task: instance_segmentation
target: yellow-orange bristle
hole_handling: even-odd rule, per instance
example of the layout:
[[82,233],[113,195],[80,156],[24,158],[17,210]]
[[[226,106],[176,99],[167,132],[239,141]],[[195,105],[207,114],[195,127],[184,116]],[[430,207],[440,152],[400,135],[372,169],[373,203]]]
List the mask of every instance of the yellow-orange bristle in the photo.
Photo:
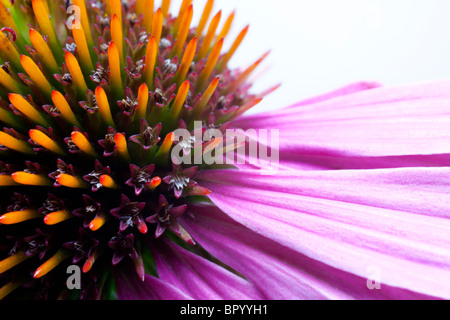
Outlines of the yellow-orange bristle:
[[61,115],[64,119],[65,120],[74,126],[81,127],[81,126],[77,120],[70,106],[67,101],[63,95],[63,94],[58,91],[54,90],[53,92],[52,90],[52,100],[55,106],[61,114]]
[[49,137],[43,132],[39,130],[35,129],[30,129],[29,131],[29,135],[32,140],[41,146],[50,151],[61,155],[65,155],[66,154],[64,150],[52,139]]
[[167,134],[160,149],[161,152],[166,153],[169,151],[174,141],[175,135],[172,131],[171,133]]
[[42,215],[37,212],[36,210],[32,209],[25,209],[25,210],[10,212],[6,213],[1,216],[0,217],[0,224],[10,225],[19,223],[31,220],[33,219],[42,218]]
[[51,185],[51,183],[47,176],[39,174],[34,174],[26,172],[20,171],[13,173],[11,176],[15,182],[16,182],[23,185],[38,186],[47,186]]
[[162,31],[164,16],[162,12],[161,8],[157,10],[153,17],[152,28],[152,35],[154,38],[156,43],[159,44],[160,42]]
[[271,52],[266,52],[265,54],[241,73],[228,87],[228,91],[232,92],[236,90],[250,75],[265,59],[269,54]]
[[62,222],[70,219],[74,217],[73,216],[69,211],[65,210],[61,210],[59,211],[53,212],[46,215],[43,220],[46,225],[55,225]]
[[62,173],[57,176],[56,179],[59,184],[63,186],[71,188],[78,189],[86,188],[87,186],[83,180],[79,177],[77,177],[70,175]]
[[58,65],[51,50],[46,42],[40,33],[34,29],[30,29],[29,32],[30,41],[42,60],[43,64],[53,73],[58,73]]
[[252,108],[256,105],[260,103],[263,99],[264,98],[259,98],[250,101],[242,106],[238,110],[233,116],[233,118],[235,118],[242,115],[243,114],[247,111]]
[[18,117],[11,112],[2,108],[0,108],[0,121],[1,121],[10,126],[19,128],[22,121],[18,119]]
[[12,105],[18,110],[31,120],[38,124],[43,126],[45,127],[49,125],[47,121],[38,110],[31,105],[24,97],[18,94],[10,93],[8,97]]
[[1,274],[9,270],[29,258],[29,256],[26,256],[24,251],[19,251],[14,254],[0,261],[0,274]]
[[122,27],[122,22],[123,24],[122,15],[122,5],[121,0],[107,0],[107,1],[109,5],[110,14],[111,16],[116,15],[120,23],[121,29]]
[[12,150],[14,150],[18,152],[30,154],[34,153],[33,149],[31,147],[28,142],[18,139],[2,131],[0,131],[0,140],[2,145]]
[[51,85],[45,76],[33,60],[29,57],[25,55],[20,55],[20,59],[22,66],[28,75],[38,88],[46,94],[50,94],[52,90],[52,86]]
[[222,58],[219,62],[218,71],[218,72],[222,72],[225,68],[227,65],[229,61],[236,51],[242,42],[248,32],[249,26],[246,26],[239,34],[229,50]]
[[86,260],[82,268],[82,272],[85,273],[89,272],[90,271],[98,256],[98,250],[94,251]]
[[177,120],[179,115],[186,100],[187,96],[189,92],[190,86],[189,80],[185,80],[181,85],[179,89],[173,104],[171,108],[170,114],[170,118],[172,121]]
[[81,24],[78,28],[73,27],[72,32],[77,49],[77,52],[83,68],[85,72],[89,72],[93,69],[93,65],[92,60],[90,54],[88,45],[84,30]]
[[168,15],[170,7],[171,0],[162,0],[161,9],[164,16],[165,18]]
[[147,111],[148,102],[149,98],[149,91],[148,86],[144,83],[139,87],[138,94],[138,102],[136,111],[136,115],[137,119],[140,119],[145,118]]
[[156,42],[154,37],[151,37],[147,45],[145,62],[145,66],[143,71],[143,75],[144,79],[150,91],[153,87],[153,83],[154,79],[153,80],[154,71],[156,60],[157,55],[158,45]]
[[111,111],[107,96],[104,90],[101,86],[98,86],[95,91],[95,96],[99,110],[101,116],[103,120],[108,126],[115,127],[115,126]]
[[210,76],[213,70],[216,65],[220,55],[222,48],[224,40],[225,39],[221,39],[212,49],[204,68],[200,74],[200,75],[197,80],[197,88],[201,90],[204,86],[205,85],[207,80]]
[[117,48],[119,55],[121,64],[123,65],[124,60],[123,45],[123,32],[121,24],[118,17],[114,14],[111,21],[111,39],[113,43],[117,46]]
[[220,144],[222,143],[223,139],[224,138],[219,137],[211,140],[210,142],[206,144],[205,148],[203,150],[203,154],[205,154],[209,152],[215,148]]
[[108,48],[108,57],[110,69],[110,73],[109,77],[111,88],[117,93],[119,93],[123,91],[121,75],[121,70],[120,57],[117,45],[113,42],[111,42]]
[[15,182],[11,176],[12,175],[4,174],[0,174],[0,186],[15,186],[20,185],[16,182]]
[[20,70],[21,69],[20,60],[20,55],[13,44],[3,32],[0,32],[0,50],[3,56],[9,61],[17,68]]
[[90,29],[89,16],[86,9],[85,0],[72,0],[73,5],[79,8],[80,10],[80,14],[81,24],[83,28],[89,48],[93,46],[93,41],[92,34]]
[[215,91],[220,81],[220,77],[216,77],[210,84],[200,99],[194,107],[193,111],[193,115],[192,118],[195,119],[199,117],[203,112]]
[[111,176],[104,174],[105,175],[101,175],[99,179],[100,183],[106,188],[115,189],[119,188],[117,184]]
[[198,41],[197,42],[197,37],[194,37],[188,44],[186,48],[178,71],[176,77],[178,86],[184,81],[187,75],[190,68],[195,55],[196,50]]
[[216,32],[218,26],[221,18],[221,11],[219,11],[214,17],[211,22],[206,35],[203,41],[199,51],[196,57],[196,61],[203,59],[207,54],[209,51]]
[[180,25],[179,31],[177,33],[172,55],[180,57],[188,35],[193,16],[193,7],[194,6],[190,5],[187,10]]
[[75,131],[71,133],[71,138],[73,142],[81,151],[94,157],[97,157],[97,154],[92,146],[84,134],[78,131]]
[[154,0],[144,0],[145,10],[144,9],[143,22],[143,27],[146,29],[147,33],[152,33],[152,29],[154,10]]
[[0,301],[15,290],[22,286],[23,282],[24,281],[17,280],[13,280],[9,282],[2,287],[0,289]]
[[130,159],[130,155],[129,155],[127,143],[125,135],[121,133],[116,133],[114,138],[118,153],[124,158],[127,160],[129,160]]
[[107,219],[105,215],[101,214],[99,215],[98,215],[89,223],[89,227],[91,231],[96,231],[100,229],[106,222]]
[[18,36],[20,36],[19,29],[18,29],[14,19],[10,11],[1,0],[0,2],[0,13],[1,11],[0,18],[0,22],[3,26],[7,26],[11,28]]
[[[7,90],[11,92],[15,92],[19,93],[22,91],[19,87],[18,83],[2,68],[0,68],[0,85],[4,86]],[[0,51],[1,49],[1,43],[0,45]],[[0,40],[1,42],[1,38]]]
[[155,156],[155,158],[160,160],[162,161],[167,158],[168,155],[173,144],[175,137],[175,136],[174,132],[169,132],[171,133],[167,134],[160,148]]
[[73,82],[79,91],[80,94],[85,94],[87,90],[87,86],[84,77],[77,59],[76,58],[73,54],[67,51],[65,55],[65,61],[68,69],[72,78]]
[[144,14],[145,8],[145,4],[146,0],[136,0],[135,3],[135,11],[137,15]]
[[70,252],[64,249],[61,249],[57,252],[50,258],[39,267],[36,270],[33,275],[35,279],[43,277],[45,275],[51,271],[55,268],[63,261],[69,257],[70,257]]
[[185,14],[187,13],[188,9],[191,5],[192,4],[192,0],[183,0],[181,5],[179,11],[178,15],[173,25],[172,30],[173,34],[176,35],[178,34],[179,30],[181,27],[181,23],[183,22]]
[[217,37],[216,39],[218,39],[215,41],[218,41],[223,38],[226,38],[229,32],[233,21],[235,16],[235,12],[233,11],[228,17],[223,26],[221,31]]
[[206,25],[208,21],[213,8],[214,2],[214,0],[208,0],[205,6],[199,23],[197,27],[196,32],[197,36],[201,36]]
[[32,6],[35,16],[40,28],[41,32],[47,36],[48,36],[50,46],[54,52],[57,52],[57,49],[61,47],[55,33],[55,30],[52,24],[50,13],[48,10],[47,3],[43,0],[32,0]]

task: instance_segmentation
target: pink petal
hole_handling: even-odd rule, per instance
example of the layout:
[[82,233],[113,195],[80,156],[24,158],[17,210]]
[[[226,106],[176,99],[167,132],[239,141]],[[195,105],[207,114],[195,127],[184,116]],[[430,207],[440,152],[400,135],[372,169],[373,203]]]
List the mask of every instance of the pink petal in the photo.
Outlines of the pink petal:
[[212,255],[236,270],[257,286],[268,299],[381,299],[425,299],[429,297],[401,289],[395,288],[382,284],[382,290],[368,290],[366,279],[329,266],[279,244],[256,233],[244,227],[227,216],[216,207],[212,206],[193,206],[191,208],[197,219],[183,217],[183,224]]
[[374,266],[382,270],[383,277],[382,282],[390,286],[398,287],[429,295],[450,298],[450,220],[450,197],[450,168],[410,169],[380,170],[281,172],[276,176],[261,176],[258,171],[226,170],[200,173],[198,178],[212,193],[208,196],[216,205],[232,218],[254,231],[300,253],[338,269],[363,277],[367,277],[368,269]]
[[164,281],[172,285],[195,299],[204,300],[226,300],[263,299],[263,297],[254,286],[249,282],[214,263],[187,251],[176,245],[167,242],[166,244],[160,243],[154,253],[156,261],[159,278]]
[[[279,110],[241,118],[234,122],[234,126],[245,130],[250,128],[259,129],[263,128],[280,130],[280,159],[284,162],[293,157],[297,158],[290,162],[295,166],[296,160],[302,160],[314,167],[324,166],[335,168],[353,168],[351,163],[335,161],[333,159],[368,157],[362,160],[362,167],[368,167],[371,160],[375,160],[374,167],[389,167],[389,161],[381,157],[397,157],[393,160],[403,166],[401,161],[410,159],[400,157],[412,155],[415,159],[407,165],[418,161],[425,156],[426,166],[436,162],[441,165],[448,162],[448,157],[427,158],[436,155],[450,153],[450,130],[450,80],[431,83],[377,88],[339,96],[332,94],[323,98],[313,99],[311,104],[303,103]],[[316,160],[323,163],[317,165]],[[353,161],[357,166],[359,161]]]
[[118,298],[121,300],[191,300],[192,298],[173,286],[161,280],[150,275],[145,275],[145,281],[142,281],[132,269],[127,272],[121,268],[114,273]]

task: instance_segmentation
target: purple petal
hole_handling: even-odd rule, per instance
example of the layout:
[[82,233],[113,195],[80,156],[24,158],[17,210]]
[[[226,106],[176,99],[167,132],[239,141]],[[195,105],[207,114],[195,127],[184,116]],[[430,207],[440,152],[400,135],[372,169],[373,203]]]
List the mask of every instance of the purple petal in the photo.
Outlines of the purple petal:
[[367,279],[332,267],[322,262],[315,260],[264,237],[246,228],[228,217],[215,206],[197,206],[192,208],[195,213],[197,220],[193,220],[186,215],[182,218],[183,224],[190,233],[195,235],[198,242],[202,244],[208,252],[240,273],[257,286],[268,299],[284,300],[309,299],[425,299],[430,297],[418,294],[404,289],[394,288],[383,283],[381,290],[369,290],[367,286]]
[[117,295],[120,300],[192,300],[192,298],[173,286],[161,280],[150,275],[145,275],[145,281],[141,281],[138,276],[136,276],[135,271],[130,268],[128,272],[122,268],[114,270],[114,278],[115,276]]
[[[388,167],[392,165],[386,157],[396,157],[395,161],[401,166],[407,166],[419,162],[420,157],[425,157],[426,165],[435,162],[444,166],[449,157],[428,159],[434,155],[450,153],[450,133],[448,129],[450,125],[449,109],[450,93],[450,80],[430,83],[402,86],[384,87],[338,96],[334,94],[329,95],[330,99],[312,99],[310,104],[302,103],[288,108],[242,118],[232,123],[236,127],[246,129],[250,128],[261,129],[280,129],[280,160],[288,166],[291,165],[298,168],[298,160],[303,161],[306,167],[349,168],[356,166],[370,167],[370,160],[376,160],[372,167]],[[363,158],[360,165],[355,159],[350,163],[338,160],[342,158]],[[409,158],[403,156],[413,156],[415,161],[409,162]],[[317,165],[316,160],[321,161]]]
[[256,288],[252,283],[209,261],[201,257],[187,251],[176,245],[166,242],[154,250],[154,254],[156,262],[159,278],[164,281],[172,285],[193,298],[199,300],[241,300],[248,299],[255,300],[264,299],[264,297]]
[[211,190],[210,199],[232,218],[258,233],[300,253],[338,269],[366,278],[370,267],[377,266],[383,271],[383,283],[417,292],[446,298],[450,298],[450,239],[447,234],[450,229],[449,212],[450,168],[412,169],[340,171],[281,172],[276,176],[263,176],[257,171],[222,170],[213,172],[203,171],[199,176],[205,180],[201,183]]

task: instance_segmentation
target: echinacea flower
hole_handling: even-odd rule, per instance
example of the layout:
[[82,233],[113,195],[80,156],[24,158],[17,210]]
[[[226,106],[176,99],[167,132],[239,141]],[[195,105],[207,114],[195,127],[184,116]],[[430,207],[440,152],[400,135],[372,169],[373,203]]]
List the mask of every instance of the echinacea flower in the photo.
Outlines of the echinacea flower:
[[[159,299],[252,299],[449,298],[449,170],[448,121],[449,83],[399,88],[379,88],[374,84],[362,83],[273,113],[238,118],[272,90],[259,95],[250,94],[248,78],[266,55],[244,70],[229,70],[228,63],[249,29],[245,27],[227,51],[222,48],[235,14],[229,15],[220,31],[221,10],[209,21],[214,1],[208,0],[197,28],[191,28],[193,13],[192,0],[184,0],[176,17],[169,14],[169,0],[163,0],[160,8],[155,11],[153,0],[48,2],[44,0],[5,2],[1,2],[0,55],[4,63],[0,69],[0,119],[1,123],[0,206],[0,298]],[[274,175],[260,175],[265,163],[237,164],[233,169],[222,165],[176,163],[171,155],[174,148],[190,159],[195,148],[205,155],[213,150],[232,151],[240,145],[231,144],[231,149],[214,149],[222,140],[207,133],[212,128],[222,133],[228,128],[280,129],[280,170]],[[82,269],[81,290],[67,288],[65,270],[72,264]],[[381,269],[382,290],[368,288],[368,269]],[[175,139],[177,128],[188,132],[181,142]],[[204,132],[210,139],[204,143],[196,137]],[[81,16],[70,19],[74,5]]]

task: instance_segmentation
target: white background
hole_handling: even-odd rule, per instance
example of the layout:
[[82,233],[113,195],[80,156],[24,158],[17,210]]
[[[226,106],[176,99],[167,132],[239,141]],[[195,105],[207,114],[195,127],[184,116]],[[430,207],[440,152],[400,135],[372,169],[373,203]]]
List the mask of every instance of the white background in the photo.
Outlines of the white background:
[[[249,33],[231,63],[233,67],[246,66],[259,58],[265,51],[272,50],[270,55],[260,70],[265,72],[255,81],[254,91],[263,90],[281,81],[282,87],[263,100],[252,112],[274,109],[289,105],[306,98],[335,89],[353,82],[363,80],[380,82],[385,85],[419,82],[450,77],[450,1],[443,0],[216,0],[212,16],[222,8],[222,24],[232,11],[236,9],[236,17],[225,45],[226,51],[236,36],[243,27],[250,23]],[[193,24],[197,25],[206,0],[193,0],[194,8],[194,17]],[[182,0],[172,0],[171,10],[177,13]]]

